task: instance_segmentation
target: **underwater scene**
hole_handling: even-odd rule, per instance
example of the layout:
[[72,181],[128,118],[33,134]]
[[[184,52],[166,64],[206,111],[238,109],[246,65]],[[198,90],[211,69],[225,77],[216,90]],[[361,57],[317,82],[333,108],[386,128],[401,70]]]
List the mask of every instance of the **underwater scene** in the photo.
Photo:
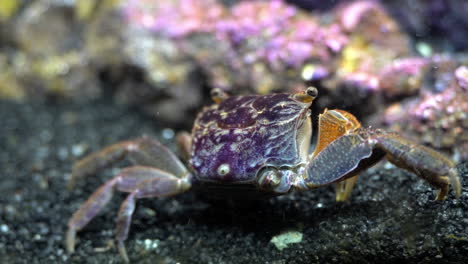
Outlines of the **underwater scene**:
[[225,264],[256,263],[466,263],[468,256],[468,1],[450,0],[124,0],[0,0],[0,263],[204,263]]

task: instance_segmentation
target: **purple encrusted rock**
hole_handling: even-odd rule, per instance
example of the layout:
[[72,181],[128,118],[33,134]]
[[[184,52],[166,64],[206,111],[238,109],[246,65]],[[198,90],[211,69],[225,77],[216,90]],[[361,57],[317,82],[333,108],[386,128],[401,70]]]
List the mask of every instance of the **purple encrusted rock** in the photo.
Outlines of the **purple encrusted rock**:
[[456,80],[457,78],[458,85],[466,91],[468,91],[468,67],[466,66],[460,66],[460,67],[456,69],[455,74]]
[[241,1],[230,6],[225,6],[214,0],[202,0],[198,1],[188,0],[144,1],[127,0],[124,10],[125,17],[131,26],[153,32],[154,38],[164,38],[175,43],[179,48],[179,54],[194,60],[202,67],[210,86],[227,90],[236,89],[254,91],[264,94],[274,91],[292,91],[304,89],[300,76],[303,66],[307,63],[325,64],[330,63],[346,44],[348,40],[338,23],[322,21],[319,16],[313,16],[281,0],[265,1]]

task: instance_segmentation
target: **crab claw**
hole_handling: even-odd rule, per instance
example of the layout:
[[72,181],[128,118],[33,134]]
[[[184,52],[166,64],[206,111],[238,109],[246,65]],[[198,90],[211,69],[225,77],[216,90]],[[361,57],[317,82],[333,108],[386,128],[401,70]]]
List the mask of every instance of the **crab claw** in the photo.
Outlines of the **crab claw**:
[[377,129],[358,129],[351,133],[340,137],[328,145],[310,161],[307,170],[307,176],[304,181],[310,188],[318,185],[322,185],[347,179],[356,175],[363,170],[370,167],[385,157],[392,163],[399,167],[407,170],[426,180],[431,185],[439,189],[436,200],[445,200],[450,184],[454,190],[456,198],[461,196],[461,186],[458,173],[453,162],[439,153],[429,148],[414,143],[401,137],[397,134]]

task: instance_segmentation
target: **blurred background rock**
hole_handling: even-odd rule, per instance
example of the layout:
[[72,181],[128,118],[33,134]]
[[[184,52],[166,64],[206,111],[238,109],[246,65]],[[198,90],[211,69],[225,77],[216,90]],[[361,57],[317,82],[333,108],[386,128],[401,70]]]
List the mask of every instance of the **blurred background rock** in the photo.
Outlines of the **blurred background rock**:
[[314,111],[321,111],[326,107],[350,110],[367,125],[386,126],[420,142],[444,151],[459,160],[468,158],[468,58],[466,48],[468,44],[468,4],[463,1],[420,0],[416,1],[313,1],[295,0],[287,1],[145,0],[107,0],[101,1],[71,0],[1,0],[0,5],[0,97],[7,100],[30,101],[88,101],[104,96],[111,96],[117,103],[139,108],[172,127],[189,129],[196,112],[209,101],[209,90],[215,86],[232,94],[284,92],[297,92],[312,84],[319,88],[319,99],[314,106]]

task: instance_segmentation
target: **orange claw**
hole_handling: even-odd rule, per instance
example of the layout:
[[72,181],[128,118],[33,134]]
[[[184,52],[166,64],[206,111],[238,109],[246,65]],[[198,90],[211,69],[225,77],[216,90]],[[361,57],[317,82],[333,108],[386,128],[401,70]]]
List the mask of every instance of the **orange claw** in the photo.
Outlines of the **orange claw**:
[[318,136],[317,145],[314,152],[312,157],[314,157],[328,145],[335,140],[343,135],[356,130],[361,127],[360,122],[351,114],[345,111],[336,109],[332,110],[325,109],[323,113],[319,115],[319,132]]

